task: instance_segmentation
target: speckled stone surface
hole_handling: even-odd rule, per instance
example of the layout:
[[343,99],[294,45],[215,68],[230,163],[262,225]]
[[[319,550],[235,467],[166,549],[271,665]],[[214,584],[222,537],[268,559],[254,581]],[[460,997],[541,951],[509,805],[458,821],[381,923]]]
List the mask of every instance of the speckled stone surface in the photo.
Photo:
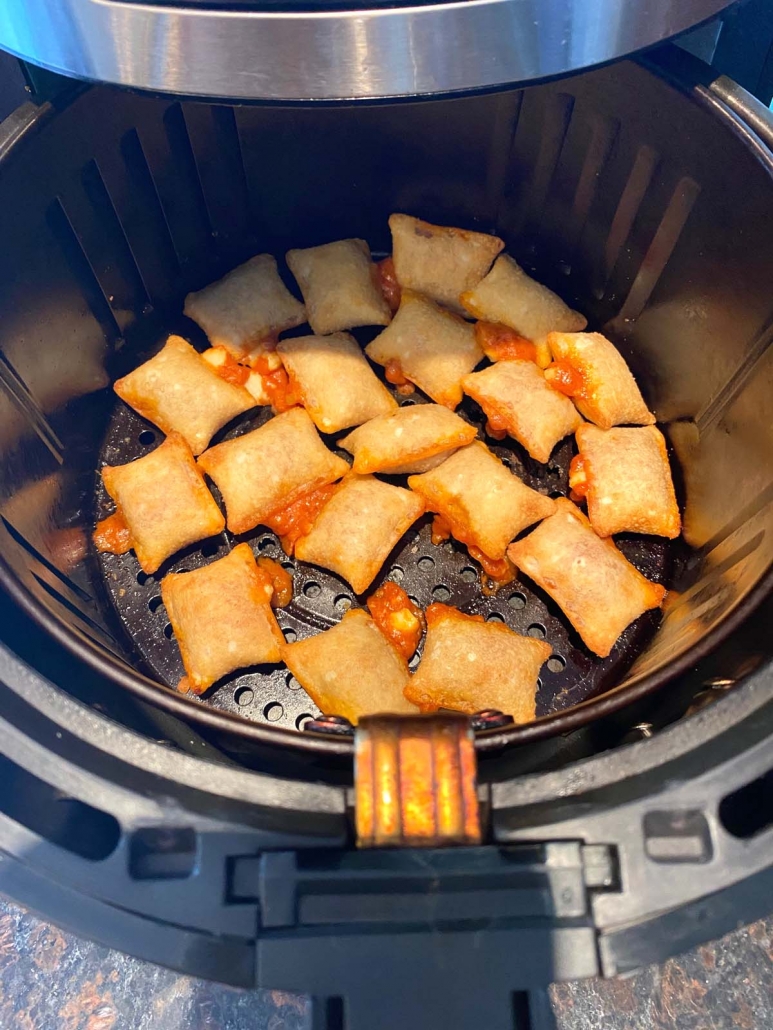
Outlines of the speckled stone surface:
[[[0,1030],[310,1030],[311,1014],[308,1000],[276,991],[246,992],[188,978],[79,939],[41,921],[16,905],[0,900]],[[773,1026],[773,918],[738,931],[660,967],[653,966],[625,979],[595,980],[553,986],[551,993],[558,1030],[771,1030]]]

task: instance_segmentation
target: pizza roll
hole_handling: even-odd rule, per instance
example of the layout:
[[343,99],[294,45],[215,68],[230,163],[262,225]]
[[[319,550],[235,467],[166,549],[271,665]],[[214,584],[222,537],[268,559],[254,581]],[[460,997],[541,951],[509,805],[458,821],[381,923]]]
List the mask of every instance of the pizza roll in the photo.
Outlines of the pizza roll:
[[302,402],[318,429],[326,433],[333,433],[395,410],[398,403],[376,376],[355,339],[347,333],[338,332],[328,336],[302,336],[281,341],[277,348],[291,381],[296,387]]
[[461,296],[460,301],[466,311],[479,319],[508,326],[536,344],[553,331],[576,332],[585,328],[588,322],[584,316],[568,307],[559,296],[532,278],[509,255],[502,255],[497,260],[488,275],[473,288]]
[[228,530],[237,534],[250,530],[280,509],[286,507],[302,495],[339,478],[349,470],[348,463],[330,451],[321,440],[308,414],[303,409],[295,408],[276,416],[259,428],[211,448],[198,459],[199,467],[214,481],[221,493],[226,506]]
[[234,670],[254,665],[279,663],[281,659],[280,647],[285,642],[270,605],[273,590],[270,579],[257,565],[249,545],[243,543],[238,545],[225,557],[192,572],[167,574],[161,582],[161,593],[181,654],[187,676],[179,686],[200,695],[215,682]]
[[546,381],[543,372],[530,360],[506,360],[464,377],[461,386],[483,409],[488,419],[487,431],[494,435],[507,433],[523,445],[533,459],[545,463],[558,442],[582,425],[582,419],[570,400],[552,388]]
[[230,272],[220,280],[199,291],[188,294],[185,299],[184,314],[197,322],[207,335],[212,346],[224,346],[236,359],[250,357],[272,347],[273,339],[282,331],[302,324],[306,319],[305,307],[286,288],[279,275],[275,258],[267,253],[254,257]]
[[357,595],[366,590],[380,570],[386,558],[409,527],[424,511],[424,501],[411,491],[387,484],[372,477],[351,474],[345,478],[317,517],[309,534],[297,541],[295,549],[296,558],[331,570],[349,582]]
[[391,312],[378,283],[377,271],[372,261],[369,245],[362,239],[347,239],[307,249],[294,249],[287,252],[286,261],[300,288],[306,304],[309,322],[314,333],[324,335],[359,326],[388,325],[391,319]]
[[599,536],[605,537],[624,532],[652,534],[674,539],[680,535],[681,523],[664,437],[655,426],[602,429],[587,423],[578,429],[576,436],[579,450],[570,467],[570,486],[574,494],[587,499],[588,515],[593,528]]
[[410,488],[423,497],[429,510],[437,512],[447,521],[455,538],[468,546],[477,548],[490,558],[496,560],[503,558],[508,544],[526,527],[554,513],[556,502],[526,486],[480,441],[475,441],[458,451],[437,468],[419,476],[411,476],[408,481]]
[[294,676],[324,714],[342,716],[355,725],[362,716],[380,713],[417,714],[417,708],[405,698],[403,691],[409,680],[407,662],[381,633],[376,624],[363,609],[347,611],[339,624],[330,629],[303,640],[282,646],[282,658]]
[[168,557],[190,544],[219,533],[224,529],[225,521],[198,468],[188,445],[181,435],[172,432],[154,451],[123,466],[103,466],[102,477],[105,487],[126,524],[131,542],[143,572],[153,574]]
[[565,497],[557,500],[558,511],[525,537],[508,547],[508,555],[516,567],[532,579],[557,602],[590,650],[603,658],[609,655],[615,643],[627,626],[647,610],[660,606],[666,594],[665,588],[649,581],[624,557],[611,540],[598,537],[582,512]]
[[536,692],[540,668],[552,653],[552,647],[544,641],[519,635],[501,623],[484,622],[481,616],[470,616],[444,604],[433,604],[426,610],[427,632],[421,663],[405,689],[405,696],[425,712],[445,708],[472,714],[487,709],[495,709],[512,716],[516,723],[522,724],[534,720],[536,712]]
[[655,423],[655,417],[648,409],[637,384],[625,361],[613,344],[599,333],[556,333],[549,333],[548,342],[555,361],[545,372],[546,377],[554,388],[571,397],[583,416],[603,429],[609,429],[616,425],[629,423],[646,425]]
[[339,441],[340,445],[354,455],[353,470],[358,473],[416,474],[436,467],[457,449],[471,442],[476,437],[476,429],[446,407],[435,404],[418,404],[399,408],[392,413],[375,418],[355,430]]
[[166,433],[179,432],[196,456],[206,449],[212,436],[233,418],[255,406],[255,400],[244,386],[225,381],[186,341],[177,336],[170,336],[160,352],[114,384],[114,391],[131,407]]
[[390,325],[365,348],[366,354],[375,362],[386,367],[389,381],[396,381],[393,373],[401,374],[416,385],[435,401],[452,409],[458,405],[462,398],[461,379],[482,360],[483,354],[476,340],[473,326],[416,293],[404,289],[399,309]]
[[461,313],[460,294],[475,287],[486,274],[495,258],[504,247],[503,241],[496,236],[450,227],[438,226],[404,214],[394,214],[388,219],[393,241],[393,260],[398,282],[402,288],[418,292]]

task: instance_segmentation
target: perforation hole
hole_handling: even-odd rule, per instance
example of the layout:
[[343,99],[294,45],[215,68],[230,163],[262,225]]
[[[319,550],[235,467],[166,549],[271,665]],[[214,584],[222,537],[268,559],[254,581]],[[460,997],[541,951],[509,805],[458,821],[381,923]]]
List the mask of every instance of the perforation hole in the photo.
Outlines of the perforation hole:
[[468,566],[461,569],[460,578],[467,583],[472,583],[477,580],[478,576],[476,569]]
[[437,584],[432,590],[432,597],[439,602],[446,602],[451,596],[451,592],[448,587],[442,584]]
[[261,552],[271,548],[275,545],[275,539],[270,536],[263,536],[258,543],[258,548]]
[[167,623],[164,627],[163,631],[166,638],[170,640],[172,639],[174,634],[173,629],[171,623]]
[[248,687],[243,687],[236,690],[234,697],[237,704],[241,707],[249,706],[254,701],[254,691]]
[[142,571],[140,571],[136,577],[136,581],[140,586],[144,586],[154,578]]
[[305,724],[313,720],[314,717],[308,713],[303,713],[296,718],[295,723],[296,729],[300,731],[304,728]]
[[309,598],[316,598],[321,594],[322,588],[320,584],[311,580],[303,586],[303,594]]
[[278,702],[274,701],[268,703],[263,710],[263,714],[266,719],[271,722],[279,721],[284,716],[284,707]]
[[287,688],[291,690],[296,690],[301,689],[301,683],[290,673],[285,674],[285,683]]
[[336,610],[343,613],[351,608],[352,604],[352,599],[347,595],[342,594],[337,596],[334,600],[334,606]]
[[526,599],[525,595],[519,592],[516,592],[508,597],[507,602],[508,606],[516,610],[520,610],[524,608],[526,604]]
[[565,659],[559,655],[552,655],[548,660],[546,664],[549,671],[553,673],[557,673],[562,672],[566,665]]
[[402,582],[405,574],[403,568],[395,564],[391,570],[387,578],[392,581],[398,583]]
[[424,572],[429,572],[433,570],[435,566],[435,562],[433,558],[429,556],[424,556],[418,560],[417,564],[419,569]]
[[504,617],[500,613],[496,612],[491,612],[486,618],[486,622],[499,623],[504,623],[505,621]]
[[219,543],[215,541],[210,541],[204,544],[203,544],[200,550],[202,557],[207,558],[212,558],[219,552]]
[[156,438],[155,432],[148,430],[144,430],[139,434],[138,439],[142,445],[147,446],[155,442]]
[[295,573],[295,566],[293,562],[287,561],[283,561],[281,565],[283,569],[291,573]]
[[162,598],[158,595],[154,595],[148,602],[148,608],[151,612],[155,612],[161,607],[162,603]]
[[527,632],[528,635],[537,639],[545,639],[546,634],[546,630],[543,625],[535,623],[529,626]]
[[297,634],[296,630],[291,627],[287,627],[282,630],[283,634],[287,643],[294,643],[297,639]]

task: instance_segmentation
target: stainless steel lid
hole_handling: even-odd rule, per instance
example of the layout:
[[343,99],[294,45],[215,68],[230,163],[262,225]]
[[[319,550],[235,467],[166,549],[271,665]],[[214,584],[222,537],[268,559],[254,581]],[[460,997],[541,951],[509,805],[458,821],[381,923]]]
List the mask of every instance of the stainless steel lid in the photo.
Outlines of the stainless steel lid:
[[374,0],[361,7],[362,0],[332,1],[265,0],[261,3],[229,0],[141,3],[130,0],[4,0],[0,5],[0,46],[30,62],[67,75],[168,93],[240,100],[331,100],[425,95],[504,86],[562,74],[618,58],[668,38],[708,18],[729,5],[729,0],[483,0],[405,5]]

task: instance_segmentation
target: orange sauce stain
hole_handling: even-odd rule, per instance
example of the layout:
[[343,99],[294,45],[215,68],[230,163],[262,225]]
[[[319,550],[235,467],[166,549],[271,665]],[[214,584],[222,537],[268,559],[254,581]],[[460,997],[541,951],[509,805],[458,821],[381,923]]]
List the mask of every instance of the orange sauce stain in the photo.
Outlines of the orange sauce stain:
[[534,343],[504,324],[482,321],[478,321],[475,325],[475,338],[481,348],[489,359],[494,361],[520,359],[537,362],[537,349]]
[[124,554],[131,550],[133,543],[129,529],[121,512],[116,513],[98,522],[96,526],[93,538],[98,551],[116,554]]
[[259,556],[256,563],[269,580],[272,590],[271,604],[272,608],[282,608],[287,606],[293,598],[293,582],[291,574],[277,562],[266,556]]
[[405,659],[409,660],[415,652],[424,628],[424,617],[420,608],[412,602],[404,589],[394,582],[388,581],[382,584],[367,601],[367,606],[374,620],[381,631]]
[[375,265],[378,284],[384,297],[392,312],[396,312],[399,307],[401,299],[401,288],[397,279],[393,258],[389,256]]
[[279,510],[266,519],[265,524],[279,536],[283,550],[291,556],[298,540],[309,533],[321,510],[336,490],[336,485],[325,485],[304,495],[285,508]]

